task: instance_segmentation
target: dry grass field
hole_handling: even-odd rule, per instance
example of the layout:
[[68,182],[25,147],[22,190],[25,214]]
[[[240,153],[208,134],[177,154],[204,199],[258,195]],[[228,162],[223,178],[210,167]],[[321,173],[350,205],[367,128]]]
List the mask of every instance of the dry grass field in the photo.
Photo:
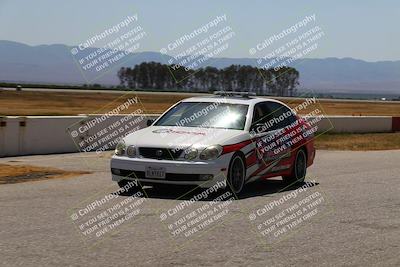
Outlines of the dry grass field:
[[332,150],[349,150],[358,151],[381,150],[387,150],[400,149],[400,133],[369,133],[367,134],[326,134],[319,136],[315,139],[315,146],[317,149]]
[[[146,92],[132,93],[128,92],[125,94],[118,93],[76,92],[50,92],[40,91],[36,92],[30,91],[0,91],[0,115],[6,116],[49,115],[65,115],[92,114],[108,112],[124,102],[129,98],[137,96],[142,104],[141,108],[147,113],[161,113],[170,106],[180,100],[190,96],[178,93],[144,93]],[[316,102],[315,106],[323,110],[323,114],[328,115],[377,115],[400,116],[400,103],[384,102],[352,101],[325,100]],[[293,107],[302,102],[300,99],[279,99]],[[128,109],[120,113],[128,113],[132,112],[138,108],[138,106],[132,106]]]

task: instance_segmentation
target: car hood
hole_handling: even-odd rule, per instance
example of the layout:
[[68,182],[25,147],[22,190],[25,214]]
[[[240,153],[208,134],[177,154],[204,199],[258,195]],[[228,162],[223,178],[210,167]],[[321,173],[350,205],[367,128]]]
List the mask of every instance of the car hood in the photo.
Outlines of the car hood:
[[143,147],[178,148],[176,147],[185,148],[192,146],[195,147],[205,147],[218,144],[221,145],[234,144],[249,139],[249,133],[241,130],[207,128],[185,127],[172,127],[150,126],[130,134],[123,139],[127,145],[133,145]]

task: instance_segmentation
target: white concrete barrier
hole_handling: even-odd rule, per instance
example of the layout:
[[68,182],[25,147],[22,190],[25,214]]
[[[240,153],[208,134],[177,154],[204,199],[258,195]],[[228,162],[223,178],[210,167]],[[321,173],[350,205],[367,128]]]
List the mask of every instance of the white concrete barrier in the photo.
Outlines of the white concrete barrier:
[[[111,116],[101,123],[94,124],[89,130],[80,132],[76,138],[72,137],[70,131],[75,129],[79,131],[80,126],[85,126],[87,122],[102,115],[90,116],[81,115],[83,116],[38,116],[16,117],[0,117],[0,157],[11,156],[41,154],[66,153],[83,151],[79,145],[79,140],[83,140],[89,136],[94,135],[126,116],[124,115]],[[147,119],[139,122],[137,127],[142,128],[146,126]],[[155,119],[159,115],[146,115],[146,118]],[[124,135],[123,132],[114,137],[117,138]]]
[[68,116],[46,117],[39,116],[29,117],[8,117],[2,120],[4,126],[0,128],[0,156],[12,156],[19,155],[42,154],[61,153],[70,152],[76,152],[75,146],[71,138],[66,133],[66,126],[74,123],[86,117],[83,116]]
[[[101,118],[103,115],[87,116],[83,115],[81,116],[38,116],[16,117],[0,117],[0,157],[10,156],[40,154],[65,153],[82,151],[82,147],[78,144],[86,138],[92,135],[95,135],[105,129],[122,121],[124,126],[123,118],[127,115],[117,115],[108,117],[106,121],[91,126],[89,130],[83,131],[78,130],[83,129],[85,125],[89,125],[94,118]],[[317,122],[318,132],[341,133],[360,133],[383,132],[391,132],[399,128],[394,129],[394,118],[387,116],[329,116],[323,118]],[[130,131],[146,127],[146,123],[147,119],[155,119],[160,115],[154,114],[152,115],[135,115],[130,119],[135,120],[135,116],[143,119],[137,121],[136,128],[132,127],[126,131],[119,132],[114,138],[126,135]],[[75,130],[80,133],[74,138],[70,135]],[[112,143],[107,149],[112,149],[116,143]],[[100,149],[99,145],[98,147],[93,150]],[[310,121],[315,118],[309,118]]]

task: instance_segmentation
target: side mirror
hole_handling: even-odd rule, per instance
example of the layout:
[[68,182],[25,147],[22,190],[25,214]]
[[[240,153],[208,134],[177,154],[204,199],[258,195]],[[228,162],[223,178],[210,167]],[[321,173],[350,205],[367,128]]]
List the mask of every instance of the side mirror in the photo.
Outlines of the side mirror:
[[147,126],[151,126],[153,124],[154,120],[152,119],[148,119],[147,122]]

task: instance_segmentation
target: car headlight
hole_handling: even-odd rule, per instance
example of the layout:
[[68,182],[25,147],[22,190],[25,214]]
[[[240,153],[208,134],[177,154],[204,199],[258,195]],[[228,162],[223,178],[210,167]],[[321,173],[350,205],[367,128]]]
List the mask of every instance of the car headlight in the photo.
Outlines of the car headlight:
[[115,151],[115,155],[120,156],[125,154],[126,149],[126,145],[124,141],[125,140],[121,140],[116,146]]
[[192,148],[185,150],[185,153],[184,158],[188,160],[192,160],[196,158],[198,155],[198,150],[195,148]]
[[131,145],[127,147],[126,152],[129,157],[135,157],[136,155],[136,150],[135,146]]
[[205,160],[212,160],[217,158],[221,155],[223,150],[222,146],[218,145],[213,145],[204,149],[200,154],[200,159]]

